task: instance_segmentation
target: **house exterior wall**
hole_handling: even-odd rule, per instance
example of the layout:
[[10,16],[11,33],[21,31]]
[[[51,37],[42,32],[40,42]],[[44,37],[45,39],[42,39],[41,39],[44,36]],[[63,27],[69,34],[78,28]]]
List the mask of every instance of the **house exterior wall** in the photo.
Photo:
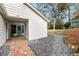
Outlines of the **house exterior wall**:
[[79,21],[76,21],[72,22],[71,26],[75,28],[79,28]]
[[71,26],[74,28],[79,28],[79,17],[72,19],[71,20]]
[[32,20],[29,20],[29,40],[39,39],[45,37],[47,37],[47,22],[42,19],[42,18],[35,14],[30,18]]
[[0,47],[5,43],[6,39],[6,25],[4,20],[2,16],[0,14]]
[[23,18],[28,19],[28,29],[29,35],[28,33],[29,39],[29,40],[33,40],[45,37],[47,37],[47,22],[42,18],[38,15],[31,9],[27,6],[23,4],[4,4],[5,7],[7,12],[8,16],[19,17]]
[[27,19],[30,15],[29,12],[29,10],[27,10],[26,5],[25,5],[21,3],[15,3],[13,4],[9,3],[7,4],[3,4],[6,10],[7,16],[18,17]]

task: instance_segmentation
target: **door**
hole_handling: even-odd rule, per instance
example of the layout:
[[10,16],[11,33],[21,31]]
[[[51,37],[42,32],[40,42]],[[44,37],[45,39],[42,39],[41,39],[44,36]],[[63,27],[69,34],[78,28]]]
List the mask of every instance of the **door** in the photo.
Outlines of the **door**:
[[24,27],[23,26],[25,25],[18,25],[14,24],[16,25],[12,24],[11,27],[11,36],[16,36],[23,35],[24,31]]
[[20,25],[18,25],[17,28],[17,35],[22,35],[22,29]]
[[11,36],[15,35],[16,33],[16,25],[11,25]]

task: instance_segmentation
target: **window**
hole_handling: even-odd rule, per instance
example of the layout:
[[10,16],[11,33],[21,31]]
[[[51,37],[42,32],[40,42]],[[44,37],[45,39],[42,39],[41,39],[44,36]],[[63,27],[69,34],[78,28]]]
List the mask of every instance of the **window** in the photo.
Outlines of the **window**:
[[24,25],[22,25],[22,33],[24,33]]

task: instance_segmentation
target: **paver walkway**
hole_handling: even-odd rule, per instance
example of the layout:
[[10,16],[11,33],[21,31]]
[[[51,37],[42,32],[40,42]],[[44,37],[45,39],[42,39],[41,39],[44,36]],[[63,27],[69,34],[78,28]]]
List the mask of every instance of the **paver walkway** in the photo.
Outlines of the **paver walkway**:
[[0,49],[0,56],[35,56],[35,55],[30,47],[28,46],[27,41],[27,39],[26,41],[24,37],[11,37]]
[[59,35],[55,35],[53,36],[49,36],[45,38],[37,40],[35,40],[28,42],[30,46],[36,54],[36,55],[41,56],[71,56],[72,54],[71,55],[70,50],[65,44],[63,38],[63,36],[61,35],[57,36]]
[[28,45],[24,37],[12,37],[14,38],[10,38],[12,39],[11,46],[9,54],[11,56],[34,56],[35,55],[32,50]]

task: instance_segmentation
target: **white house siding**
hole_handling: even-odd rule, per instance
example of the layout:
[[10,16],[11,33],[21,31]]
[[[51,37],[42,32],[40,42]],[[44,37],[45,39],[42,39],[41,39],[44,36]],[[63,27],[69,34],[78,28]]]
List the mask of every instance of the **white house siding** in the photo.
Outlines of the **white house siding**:
[[23,18],[27,19],[28,17],[29,15],[30,17],[29,12],[24,4],[20,3],[15,3],[13,4],[9,3],[7,4],[2,4],[4,5],[7,12],[7,15],[10,16]]
[[28,19],[28,26],[29,28],[28,27],[29,33],[29,40],[39,39],[40,38],[47,37],[47,22],[42,18],[38,15],[31,9],[27,6],[23,4],[4,4],[4,5],[6,8],[8,15],[9,16],[17,17],[21,17],[27,19]]
[[6,25],[1,15],[0,16],[0,47],[5,43],[6,39]]
[[47,25],[46,21],[45,21],[37,15],[36,14],[32,16],[34,17],[30,19],[32,20],[29,20],[29,40],[39,39],[45,37],[47,37]]

